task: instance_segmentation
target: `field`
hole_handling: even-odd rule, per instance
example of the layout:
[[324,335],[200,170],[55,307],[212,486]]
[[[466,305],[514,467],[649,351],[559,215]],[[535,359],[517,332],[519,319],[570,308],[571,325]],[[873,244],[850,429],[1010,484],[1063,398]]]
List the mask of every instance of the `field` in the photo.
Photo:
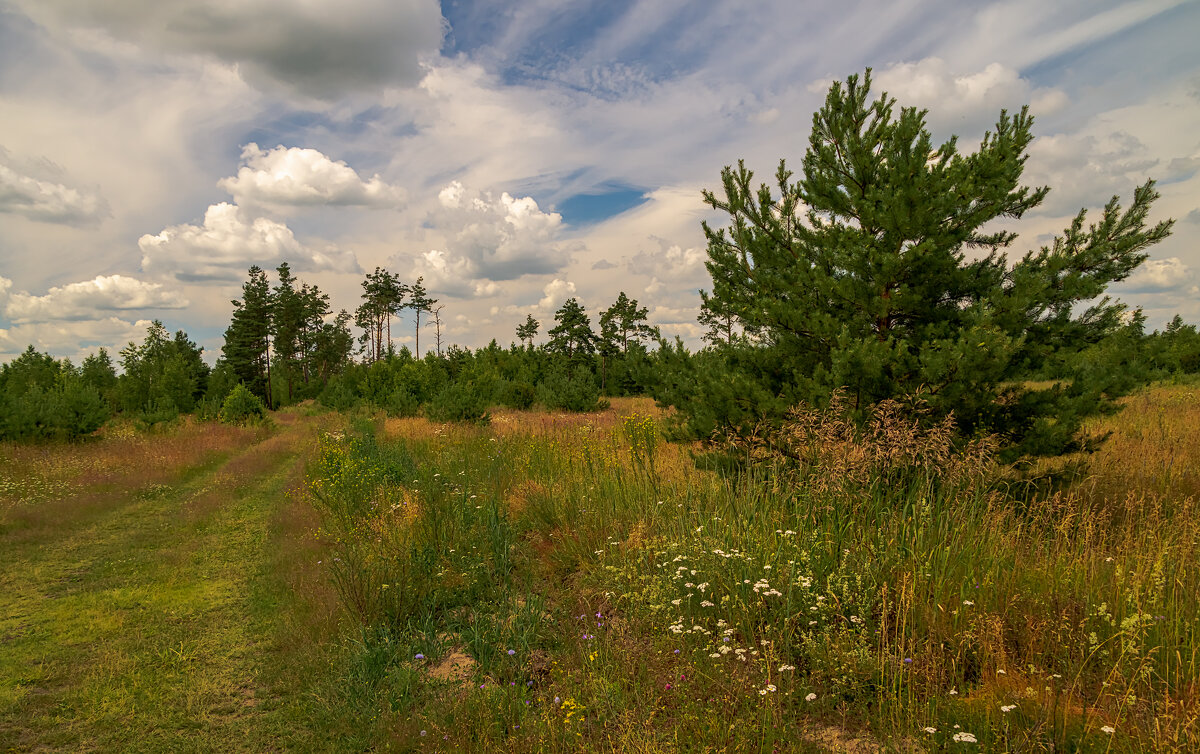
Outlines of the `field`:
[[1121,413],[1095,422],[1090,430],[1113,435],[1069,486],[1031,490],[991,459],[987,443],[952,448],[944,432],[918,430],[901,414],[881,412],[869,433],[853,433],[832,413],[798,415],[786,432],[727,449],[724,474],[713,457],[662,439],[668,420],[646,399],[624,399],[596,415],[496,412],[488,425],[454,425],[297,409],[275,415],[269,427],[241,428],[186,422],[151,436],[117,426],[88,444],[0,447],[0,750],[889,751],[1190,751],[1198,747],[1197,622],[1200,618],[1200,387],[1162,384],[1130,397]]

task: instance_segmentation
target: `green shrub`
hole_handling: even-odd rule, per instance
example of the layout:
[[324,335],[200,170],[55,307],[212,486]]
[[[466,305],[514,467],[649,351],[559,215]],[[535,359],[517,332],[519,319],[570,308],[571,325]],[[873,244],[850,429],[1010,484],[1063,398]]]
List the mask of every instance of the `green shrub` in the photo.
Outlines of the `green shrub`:
[[179,417],[180,412],[174,401],[164,396],[156,399],[139,412],[136,418],[139,424],[146,430],[151,430],[160,425],[168,424]]
[[343,376],[337,376],[330,380],[317,399],[319,403],[329,408],[340,411],[348,410],[354,406],[358,399],[352,385]]
[[608,407],[609,403],[599,399],[600,393],[593,376],[587,370],[579,369],[571,376],[561,373],[555,373],[547,376],[537,389],[537,402],[551,410],[562,410],[576,412],[585,412],[601,410]]
[[497,401],[504,406],[520,410],[525,410],[531,407],[536,397],[536,390],[532,384],[522,381],[504,381],[497,391]]
[[224,401],[220,413],[221,421],[227,423],[244,423],[263,419],[265,415],[265,409],[261,400],[247,389],[244,385],[239,383]]
[[454,382],[448,385],[435,395],[425,408],[426,417],[434,421],[450,421],[487,423],[490,419],[486,410],[488,406],[485,398],[473,382],[461,383]]
[[420,403],[417,397],[406,387],[398,386],[390,393],[384,401],[382,407],[390,417],[407,417],[416,416],[420,409]]
[[99,391],[76,378],[69,378],[47,391],[35,385],[19,395],[6,395],[0,402],[0,439],[58,439],[71,440],[90,435],[110,418],[111,410]]

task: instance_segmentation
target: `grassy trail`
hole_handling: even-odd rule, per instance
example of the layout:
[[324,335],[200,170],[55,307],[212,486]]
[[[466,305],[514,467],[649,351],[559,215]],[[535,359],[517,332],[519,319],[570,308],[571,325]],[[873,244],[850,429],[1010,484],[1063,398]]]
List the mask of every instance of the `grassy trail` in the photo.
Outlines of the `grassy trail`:
[[68,505],[39,527],[0,528],[0,750],[253,750],[321,748],[306,731],[303,658],[287,644],[302,605],[281,567],[297,545],[280,522],[292,502],[287,492],[301,477],[304,450],[311,445],[311,420],[290,416],[274,434],[249,438],[251,444],[209,457],[175,475],[173,482],[115,493],[76,518]]

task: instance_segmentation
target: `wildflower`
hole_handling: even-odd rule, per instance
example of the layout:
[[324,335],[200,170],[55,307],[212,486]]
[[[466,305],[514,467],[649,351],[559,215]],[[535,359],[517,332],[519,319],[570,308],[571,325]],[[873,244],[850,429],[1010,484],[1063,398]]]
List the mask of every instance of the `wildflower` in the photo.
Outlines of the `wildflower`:
[[1002,712],[1007,713],[1017,708],[1018,705],[1012,704],[1010,705],[1004,705],[1000,708]]
[[999,669],[996,671],[997,675],[1006,675],[1006,671],[1003,669]]
[[910,664],[913,662],[912,658],[904,658],[903,662],[906,664]]
[[674,654],[680,654],[680,650],[679,649],[675,649],[674,652]]
[[1101,727],[1100,730],[1107,735],[1111,735],[1115,732],[1115,728],[1106,725]]
[[421,660],[425,659],[424,655],[420,653],[416,653],[418,654],[415,654],[414,659]]
[[757,693],[761,696],[765,696],[768,692],[764,689],[760,689]]
[[420,736],[423,737],[424,737],[427,735],[427,731],[425,730],[421,730],[420,732]]
[[779,667],[779,672],[795,670],[795,666],[786,664],[784,664]]
[[715,605],[711,601],[705,600],[701,602],[701,606],[704,607],[712,607]]
[[964,600],[962,605],[968,606],[972,606],[976,603],[970,600]]
[[973,743],[977,743],[977,739],[973,734],[966,732],[960,732],[954,734],[952,738],[956,742]]
[[952,688],[948,693],[951,695],[957,695],[958,693],[956,689],[957,688]]
[[516,653],[516,651],[512,649],[510,649],[506,651],[509,656],[514,656]]
[[774,684],[767,684],[766,689],[770,692],[774,692],[778,689],[777,688]]
[[722,657],[720,652],[716,652],[714,653],[710,653],[709,656],[711,658],[718,658]]
[[933,734],[937,733],[937,729],[933,727],[928,726],[923,729],[925,733]]
[[805,696],[805,701],[810,702],[816,700],[817,696],[814,692],[811,692]]

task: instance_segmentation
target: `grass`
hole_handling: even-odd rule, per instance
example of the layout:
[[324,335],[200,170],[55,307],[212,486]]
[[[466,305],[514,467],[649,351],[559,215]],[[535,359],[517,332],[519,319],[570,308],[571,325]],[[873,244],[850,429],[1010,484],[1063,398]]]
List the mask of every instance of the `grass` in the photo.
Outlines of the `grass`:
[[959,450],[939,430],[919,431],[900,413],[881,414],[872,432],[855,433],[832,414],[799,414],[788,431],[731,450],[756,459],[751,471],[724,476],[697,466],[693,448],[660,441],[665,417],[647,400],[623,399],[592,415],[496,411],[487,427],[295,412],[278,415],[271,430],[184,423],[154,436],[118,431],[84,446],[5,446],[0,464],[0,749],[578,751],[1191,751],[1197,746],[1197,596],[1200,592],[1200,388],[1156,386],[1129,399],[1123,413],[1094,422],[1088,431],[1112,434],[1086,474],[1053,493],[1017,500],[985,444]]
[[[1115,433],[1087,476],[1056,495],[1020,501],[1006,496],[1005,471],[991,461],[986,445],[956,451],[938,430],[921,433],[897,412],[879,416],[874,433],[853,433],[832,415],[799,415],[788,435],[736,451],[758,457],[752,474],[732,480],[696,468],[686,447],[658,443],[653,429],[660,418],[645,401],[618,401],[610,411],[590,415],[498,414],[490,427],[459,427],[403,418],[325,438],[309,482],[324,511],[324,539],[337,555],[327,566],[347,609],[362,625],[386,634],[385,676],[404,677],[384,739],[391,744],[478,750],[754,750],[835,748],[860,735],[887,749],[1132,751],[1193,749],[1196,737],[1197,510],[1195,496],[1197,405],[1194,387],[1159,387],[1131,399],[1126,411],[1091,428]],[[466,657],[469,672],[445,681],[439,663],[448,656]],[[363,652],[378,652],[378,639],[366,638]]]

